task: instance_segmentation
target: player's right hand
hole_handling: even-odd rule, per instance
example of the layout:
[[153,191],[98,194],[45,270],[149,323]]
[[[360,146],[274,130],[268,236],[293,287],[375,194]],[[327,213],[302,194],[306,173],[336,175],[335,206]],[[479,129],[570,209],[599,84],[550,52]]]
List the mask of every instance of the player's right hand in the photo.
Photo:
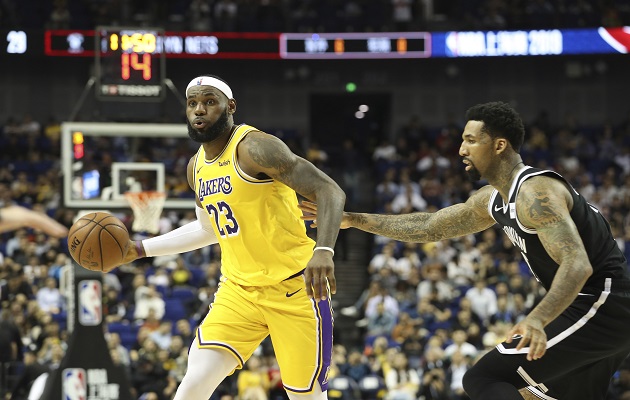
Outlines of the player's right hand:
[[140,256],[137,250],[136,241],[130,239],[129,243],[128,250],[124,258],[122,264],[127,264],[136,260],[141,257]]
[[[309,227],[316,228],[317,226],[317,204],[307,201],[303,200],[298,204],[298,208],[300,208],[305,213],[300,219],[307,221],[312,221]],[[350,222],[349,215],[345,212],[343,212],[340,227],[340,229],[347,229],[351,227]]]
[[309,297],[318,301],[327,299],[328,290],[327,289],[329,283],[331,294],[336,294],[336,279],[334,273],[334,265],[332,253],[325,251],[315,251],[312,258],[308,262],[304,272],[304,276],[306,284],[306,292]]

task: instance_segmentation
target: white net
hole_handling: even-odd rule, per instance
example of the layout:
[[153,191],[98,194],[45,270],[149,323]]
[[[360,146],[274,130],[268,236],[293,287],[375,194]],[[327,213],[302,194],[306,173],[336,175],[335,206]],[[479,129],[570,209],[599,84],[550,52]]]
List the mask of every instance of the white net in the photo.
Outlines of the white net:
[[131,229],[135,232],[145,232],[156,235],[159,231],[159,222],[166,198],[166,194],[162,192],[152,191],[143,191],[139,192],[127,192],[124,194],[131,207],[134,214],[134,218]]

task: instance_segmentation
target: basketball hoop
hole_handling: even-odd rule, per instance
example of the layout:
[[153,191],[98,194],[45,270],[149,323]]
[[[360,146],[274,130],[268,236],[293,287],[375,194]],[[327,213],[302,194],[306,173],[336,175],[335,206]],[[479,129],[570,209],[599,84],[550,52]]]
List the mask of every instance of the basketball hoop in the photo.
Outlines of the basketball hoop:
[[156,235],[159,231],[159,222],[160,218],[166,198],[166,194],[162,192],[152,191],[142,191],[140,192],[127,192],[123,194],[129,203],[134,213],[134,220],[132,226],[133,232],[147,232]]

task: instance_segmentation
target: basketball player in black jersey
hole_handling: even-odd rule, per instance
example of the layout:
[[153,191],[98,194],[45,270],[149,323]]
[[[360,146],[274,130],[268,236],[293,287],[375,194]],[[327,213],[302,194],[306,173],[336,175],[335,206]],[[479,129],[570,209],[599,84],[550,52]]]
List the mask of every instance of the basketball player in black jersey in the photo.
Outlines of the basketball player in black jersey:
[[[412,242],[435,242],[482,231],[498,223],[515,246],[519,248],[532,273],[547,291],[543,299],[526,317],[509,331],[506,340],[479,360],[464,376],[464,388],[472,400],[521,400],[520,390],[526,398],[581,400],[604,399],[611,376],[630,352],[630,279],[625,258],[614,240],[608,223],[598,210],[589,204],[557,173],[525,166],[519,154],[524,138],[523,123],[517,112],[505,103],[493,102],[474,106],[469,109],[459,152],[469,176],[474,180],[485,179],[489,184],[477,191],[464,203],[450,206],[433,213],[415,213],[399,215],[384,215],[357,213],[344,213],[341,228],[352,227],[398,240]],[[304,219],[315,220],[317,212],[316,204],[304,203],[300,206],[308,215]]]

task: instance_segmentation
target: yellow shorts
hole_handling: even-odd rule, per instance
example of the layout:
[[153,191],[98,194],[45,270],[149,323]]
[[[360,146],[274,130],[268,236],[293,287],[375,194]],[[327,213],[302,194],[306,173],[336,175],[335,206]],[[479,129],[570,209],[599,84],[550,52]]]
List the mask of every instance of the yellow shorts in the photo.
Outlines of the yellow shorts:
[[332,353],[333,325],[333,313],[329,300],[316,302],[306,295],[303,274],[272,286],[260,287],[248,287],[239,285],[227,280],[220,283],[213,302],[207,315],[197,330],[198,346],[202,348],[221,348],[231,353],[238,361],[237,369],[241,368],[264,339],[270,334],[285,389],[292,392],[305,394],[312,392],[315,383],[319,382],[323,391],[327,390],[327,380]]

